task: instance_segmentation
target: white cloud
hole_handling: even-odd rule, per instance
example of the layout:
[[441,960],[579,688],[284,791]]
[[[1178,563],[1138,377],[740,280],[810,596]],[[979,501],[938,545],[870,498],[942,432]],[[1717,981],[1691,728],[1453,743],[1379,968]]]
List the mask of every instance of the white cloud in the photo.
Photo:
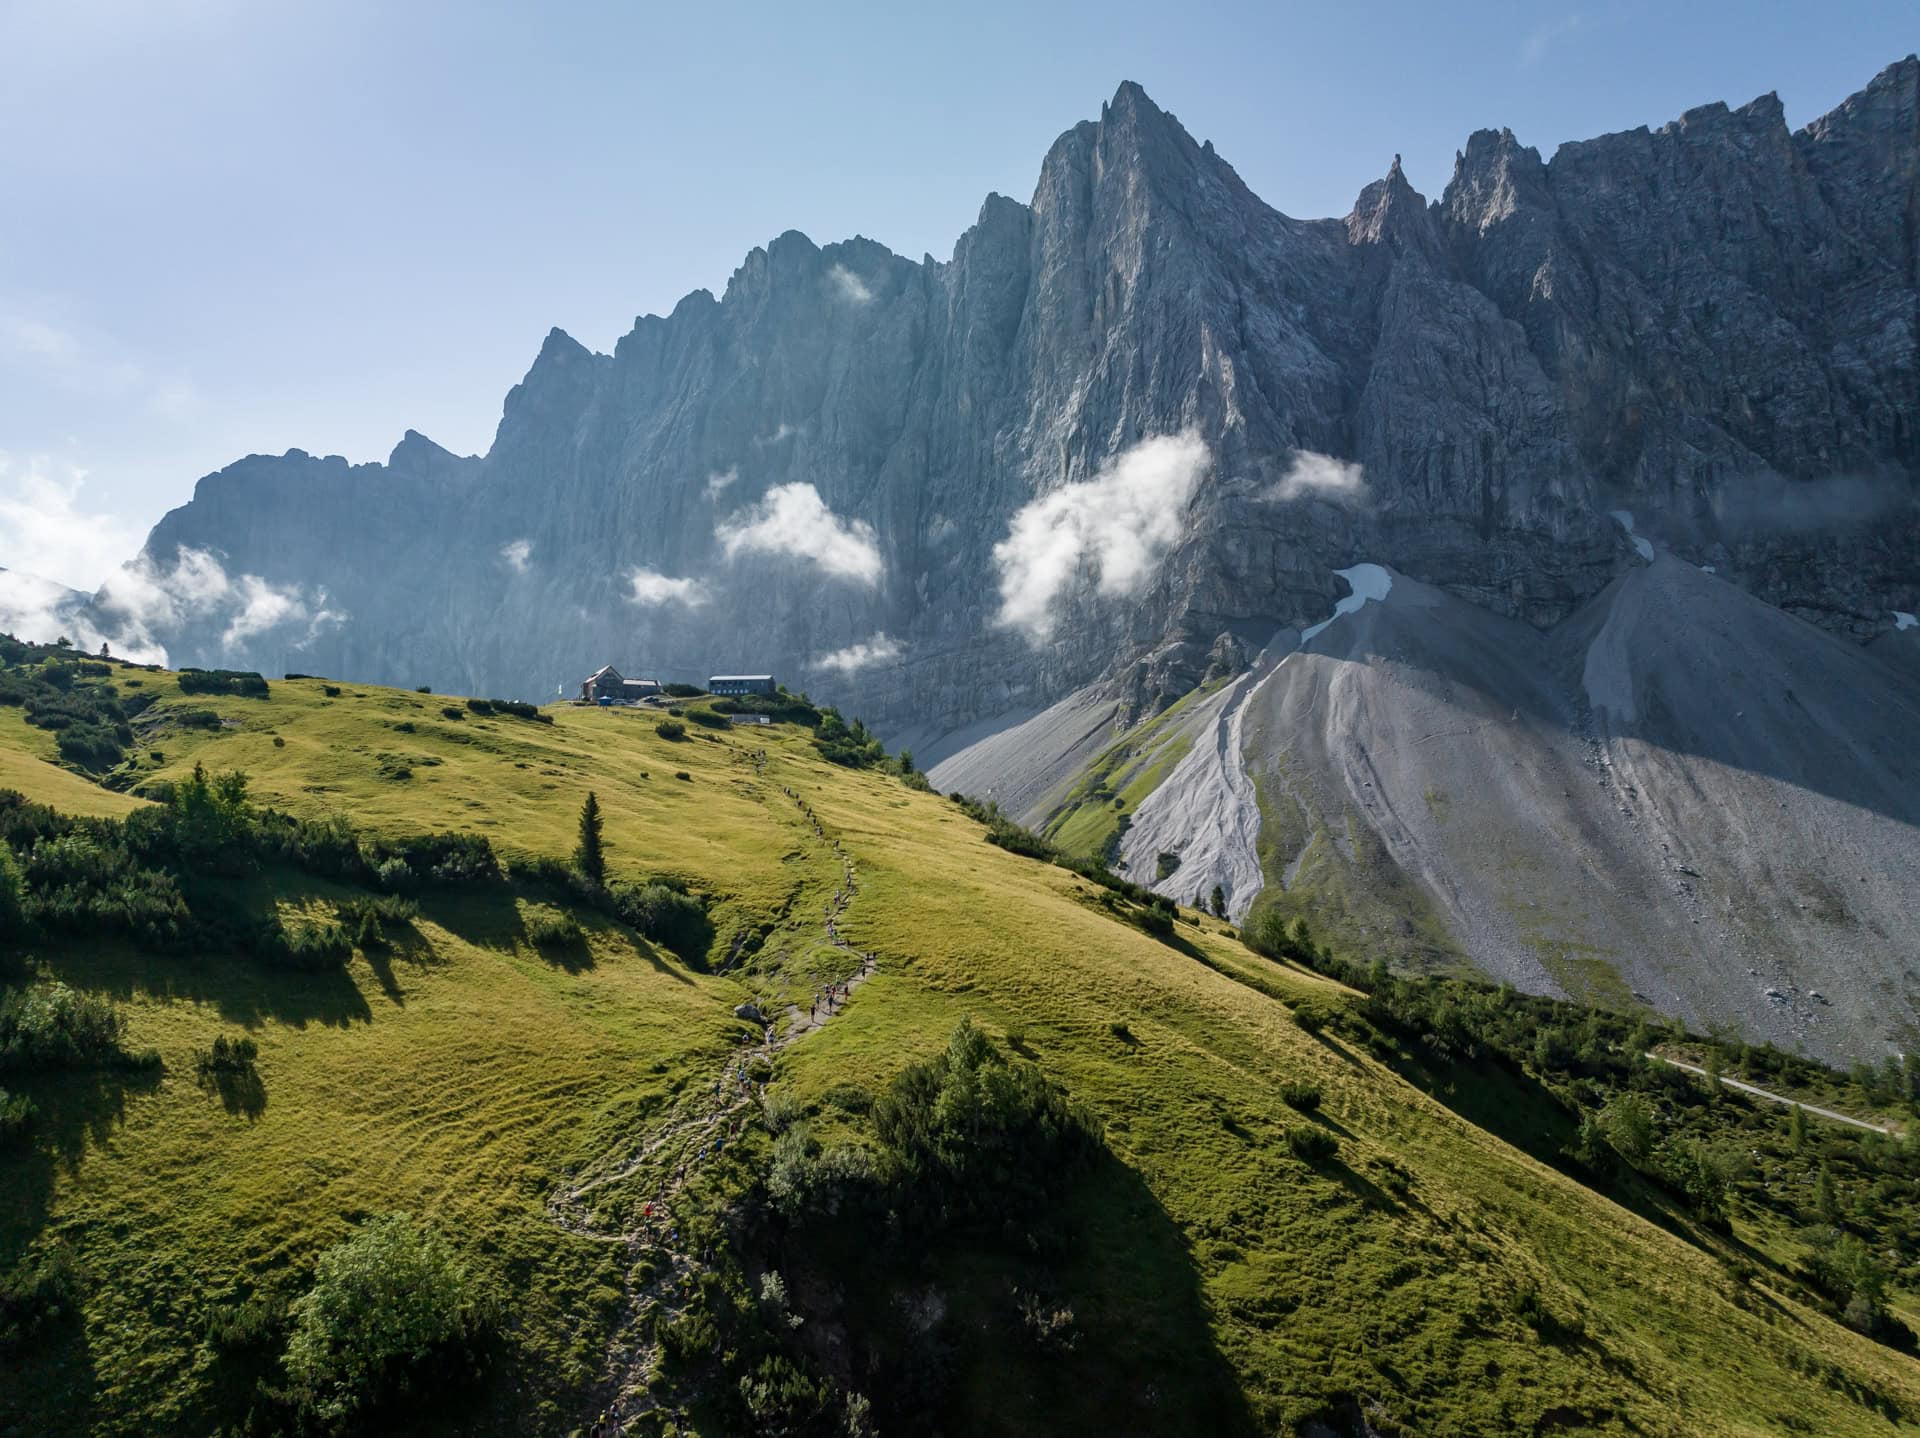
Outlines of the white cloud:
[[705,584],[695,578],[669,576],[643,567],[630,571],[629,602],[645,606],[660,606],[668,604],[678,604],[688,607],[698,607],[708,602],[710,595]]
[[1356,501],[1365,498],[1366,484],[1363,466],[1303,448],[1297,451],[1286,474],[1259,497],[1270,500],[1288,501],[1310,496],[1337,501]]
[[86,472],[70,466],[55,466],[45,459],[17,460],[0,451],[0,566],[22,569],[77,589],[91,589],[140,547],[142,536],[135,528],[110,515],[86,510],[81,502]]
[[730,467],[724,471],[715,471],[709,474],[705,484],[705,493],[709,501],[714,501],[726,490],[738,481],[739,476],[737,467]]
[[857,275],[842,264],[836,264],[829,270],[829,278],[842,298],[851,303],[862,305],[869,303],[874,297],[872,289]]
[[348,613],[328,607],[328,593],[323,587],[310,594],[301,586],[277,585],[256,574],[229,575],[219,558],[207,551],[181,547],[170,570],[161,568],[143,553],[103,582],[91,612],[101,622],[115,651],[134,658],[145,652],[166,663],[165,651],[157,636],[197,623],[224,623],[220,641],[223,649],[234,650],[263,635],[303,625],[304,632],[290,641],[296,649],[310,644],[329,627],[347,622]]
[[778,444],[798,434],[799,429],[783,420],[770,435],[759,437],[754,441],[756,445],[767,446]]
[[870,640],[857,642],[839,650],[814,658],[809,667],[815,670],[828,671],[850,674],[872,666],[891,663],[899,659],[904,647],[900,642],[881,632],[875,634]]
[[504,562],[517,573],[523,573],[527,571],[533,546],[530,540],[522,538],[511,541],[501,547],[500,553]]
[[1205,443],[1192,431],[1146,439],[1115,458],[1092,479],[1068,485],[1023,506],[1012,518],[1007,537],[993,548],[1000,575],[1001,606],[996,623],[1024,630],[1034,643],[1050,637],[1055,621],[1054,604],[1087,564],[1097,573],[1097,593],[1109,598],[1134,594],[1148,581],[1165,552],[1179,536],[1182,514],[1210,460]]
[[1523,43],[1521,61],[1523,66],[1533,66],[1543,59],[1559,40],[1579,29],[1582,24],[1582,17],[1577,14],[1571,14],[1554,21],[1539,25],[1528,34]]
[[843,521],[827,507],[813,484],[795,482],[775,487],[750,508],[736,513],[717,527],[715,533],[730,560],[742,552],[790,555],[808,560],[829,574],[871,586],[877,585],[884,568],[872,525],[860,520]]
[[[82,606],[84,597],[60,584],[31,574],[9,570],[0,573],[0,631],[26,640],[45,643],[64,636],[90,652],[96,650],[106,638],[88,619]],[[139,662],[165,662],[164,650],[138,649],[123,656]]]

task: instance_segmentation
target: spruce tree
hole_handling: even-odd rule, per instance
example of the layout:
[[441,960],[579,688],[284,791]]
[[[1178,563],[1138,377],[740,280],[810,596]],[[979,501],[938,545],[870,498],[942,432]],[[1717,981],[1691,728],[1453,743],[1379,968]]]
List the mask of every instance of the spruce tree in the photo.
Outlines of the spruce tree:
[[1224,918],[1226,913],[1226,901],[1222,885],[1216,884],[1212,888],[1211,901],[1212,912],[1215,916]]
[[603,842],[603,823],[595,794],[590,790],[582,806],[579,821],[579,839],[575,854],[575,864],[583,876],[596,885],[603,884],[605,879],[605,862]]

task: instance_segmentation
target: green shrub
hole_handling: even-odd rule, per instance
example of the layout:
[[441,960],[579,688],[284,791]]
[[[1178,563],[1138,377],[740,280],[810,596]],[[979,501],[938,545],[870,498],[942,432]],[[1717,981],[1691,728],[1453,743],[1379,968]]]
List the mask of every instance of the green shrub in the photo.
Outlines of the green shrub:
[[613,895],[614,910],[619,918],[647,938],[663,945],[688,962],[696,964],[703,962],[713,937],[713,928],[704,907],[697,899],[659,880],[643,885],[622,885]]
[[450,720],[463,720],[465,716],[465,710],[458,706],[448,705],[441,708],[441,715]]
[[19,864],[10,845],[0,840],[0,940],[12,939],[22,933],[26,925],[26,883]]
[[1304,1126],[1287,1129],[1286,1140],[1289,1151],[1297,1158],[1309,1163],[1318,1164],[1334,1157],[1338,1150],[1338,1143],[1333,1135],[1320,1128]]
[[1043,1202],[1097,1144],[1090,1118],[1033,1064],[1007,1061],[983,1032],[963,1020],[940,1056],[905,1068],[873,1109],[874,1128],[883,1144],[888,1181],[907,1206],[921,1209],[923,1218],[975,1216],[997,1220]]
[[33,1070],[121,1065],[130,1059],[122,1045],[125,1019],[107,996],[80,992],[57,980],[10,989],[0,995],[0,1070]]
[[1338,1014],[1332,1006],[1319,1000],[1308,999],[1300,1001],[1293,1007],[1292,1016],[1297,1026],[1309,1033],[1318,1033],[1333,1023]]
[[656,723],[655,728],[656,734],[665,739],[676,742],[684,739],[687,733],[685,725],[677,719],[667,718]]
[[79,1312],[80,1275],[65,1244],[54,1243],[24,1257],[0,1275],[0,1351],[22,1348],[48,1329]]
[[323,694],[328,698],[337,698],[341,696],[342,690],[340,686],[328,684],[323,686]]
[[269,684],[260,673],[251,671],[205,670],[187,668],[180,671],[178,681],[182,693],[220,694],[264,699],[269,697]]
[[527,931],[530,941],[544,952],[559,952],[576,950],[585,943],[584,933],[572,915],[543,909],[533,914],[527,921]]
[[686,712],[686,717],[695,723],[704,727],[716,729],[725,729],[731,727],[731,722],[725,715],[716,713],[706,709],[693,709]]
[[37,1112],[36,1106],[25,1095],[10,1095],[4,1088],[0,1088],[0,1148],[10,1147],[22,1141],[30,1131]]
[[667,684],[663,686],[665,694],[670,697],[683,698],[693,698],[703,696],[705,692],[700,686],[677,682]]
[[209,1049],[196,1050],[195,1067],[198,1075],[203,1081],[219,1074],[240,1074],[252,1071],[257,1059],[257,1045],[251,1037],[245,1036],[230,1040],[225,1035],[218,1035]]
[[261,925],[255,937],[254,952],[276,966],[302,971],[319,971],[344,965],[351,959],[354,946],[347,930],[340,922],[297,919],[289,923],[273,917]]
[[486,1295],[466,1264],[437,1231],[417,1225],[407,1214],[378,1216],[320,1256],[311,1289],[292,1304],[293,1326],[283,1360],[298,1405],[325,1422],[341,1424],[416,1392],[429,1397],[449,1370],[471,1362],[492,1320]]
[[1308,1112],[1318,1109],[1323,1097],[1320,1085],[1305,1081],[1289,1081],[1282,1084],[1280,1094],[1283,1102],[1299,1111]]
[[860,1115],[869,1112],[873,1104],[872,1095],[864,1088],[851,1084],[840,1084],[827,1089],[822,1096],[824,1102],[849,1114]]

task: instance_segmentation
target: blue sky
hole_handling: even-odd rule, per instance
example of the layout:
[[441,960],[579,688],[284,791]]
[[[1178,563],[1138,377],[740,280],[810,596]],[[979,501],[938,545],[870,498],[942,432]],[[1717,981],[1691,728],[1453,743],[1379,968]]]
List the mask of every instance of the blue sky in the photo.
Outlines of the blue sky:
[[746,250],[791,227],[824,241],[863,233],[904,254],[946,256],[990,189],[1027,199],[1047,145],[1131,77],[1224,155],[1266,201],[1295,216],[1340,215],[1398,151],[1416,188],[1436,196],[1470,130],[1505,124],[1536,147],[1673,118],[1690,105],[1778,91],[1798,127],[1920,44],[1920,15],[1911,2],[1618,4],[1250,4],[696,5],[220,0],[0,0],[0,508],[0,563],[91,589],[205,473],[248,451],[306,450],[381,459],[409,426],[463,453],[487,447],[504,398],[554,324],[604,350],[643,312],[665,312],[690,288],[720,289]]

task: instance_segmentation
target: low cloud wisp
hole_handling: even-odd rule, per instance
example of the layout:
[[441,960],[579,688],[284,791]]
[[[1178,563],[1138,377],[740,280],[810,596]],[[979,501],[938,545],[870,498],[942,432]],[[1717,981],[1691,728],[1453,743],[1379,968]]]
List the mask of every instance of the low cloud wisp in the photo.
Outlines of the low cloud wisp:
[[523,538],[514,540],[502,546],[500,553],[503,560],[515,573],[525,573],[528,569],[532,548],[531,541]]
[[1086,568],[1097,575],[1097,594],[1108,599],[1139,593],[1180,533],[1182,515],[1211,459],[1197,432],[1145,439],[1121,454],[1089,480],[1067,485],[1024,506],[1012,518],[1007,537],[993,548],[1002,600],[996,623],[1023,631],[1033,643],[1048,640],[1056,624],[1056,603]]
[[221,623],[220,647],[231,652],[264,635],[295,629],[302,631],[286,640],[293,648],[305,648],[329,628],[345,623],[350,615],[329,606],[327,590],[275,584],[256,574],[230,575],[219,558],[207,551],[181,547],[170,570],[161,567],[144,553],[109,578],[94,598],[92,609],[115,652],[131,658],[148,656],[165,663],[166,652],[160,637],[194,624]]
[[669,576],[645,567],[639,567],[630,571],[628,601],[641,606],[654,607],[676,604],[690,608],[703,606],[711,597],[706,585],[697,578]]
[[1309,450],[1297,450],[1287,472],[1260,497],[1272,500],[1287,501],[1310,497],[1342,502],[1357,502],[1365,499],[1367,490],[1363,465]]
[[829,270],[829,278],[842,299],[857,305],[870,303],[874,297],[873,291],[862,279],[843,264],[836,264]]
[[854,643],[844,648],[815,658],[809,666],[813,670],[852,674],[865,669],[898,661],[904,651],[904,644],[879,631],[871,639]]
[[873,527],[861,519],[845,520],[832,513],[812,484],[796,482],[774,487],[751,507],[735,513],[716,527],[715,535],[730,561],[745,553],[791,556],[805,560],[831,576],[872,587],[879,583],[884,567]]

